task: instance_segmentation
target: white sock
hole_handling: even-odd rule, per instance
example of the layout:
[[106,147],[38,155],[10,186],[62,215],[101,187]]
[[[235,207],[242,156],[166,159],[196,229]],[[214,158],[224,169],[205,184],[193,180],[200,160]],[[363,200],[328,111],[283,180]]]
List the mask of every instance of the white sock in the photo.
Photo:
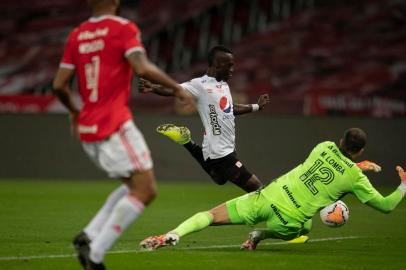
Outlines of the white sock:
[[84,231],[91,240],[95,239],[98,234],[99,234],[101,229],[107,220],[112,211],[113,208],[120,199],[129,193],[128,187],[124,184],[122,184],[112,192],[110,194],[102,207],[85,228]]
[[127,195],[118,201],[106,223],[100,232],[95,239],[91,242],[90,247],[90,258],[93,262],[98,263],[102,262],[106,252],[111,248],[114,243],[118,238],[139,215],[143,211],[144,207],[143,203],[133,196]]

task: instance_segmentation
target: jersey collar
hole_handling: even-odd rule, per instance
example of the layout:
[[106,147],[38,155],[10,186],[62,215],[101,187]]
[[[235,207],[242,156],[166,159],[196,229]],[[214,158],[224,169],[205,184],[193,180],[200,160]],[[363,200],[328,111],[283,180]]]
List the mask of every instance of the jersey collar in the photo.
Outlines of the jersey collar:
[[94,23],[99,22],[106,19],[114,19],[112,20],[122,19],[122,18],[117,16],[111,15],[102,15],[100,16],[93,16],[88,19],[88,21]]
[[214,77],[209,76],[209,75],[206,74],[203,76],[208,78],[206,79],[214,80],[216,83],[225,84],[226,82],[222,80],[220,81],[216,81],[218,80]]

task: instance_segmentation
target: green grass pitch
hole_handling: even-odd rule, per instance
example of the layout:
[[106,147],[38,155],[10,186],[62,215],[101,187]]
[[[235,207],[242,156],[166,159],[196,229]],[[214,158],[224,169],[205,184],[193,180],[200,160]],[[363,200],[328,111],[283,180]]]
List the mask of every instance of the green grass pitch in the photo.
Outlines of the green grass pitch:
[[[184,237],[178,246],[166,248],[153,252],[137,252],[138,242],[150,235],[164,233],[198,211],[205,210],[243,193],[231,185],[217,186],[209,182],[203,183],[159,183],[159,194],[157,199],[120,239],[106,258],[105,262],[108,270],[145,269],[191,269],[195,270],[236,269],[324,269],[406,269],[406,204],[404,200],[395,211],[387,215],[378,212],[358,202],[353,196],[349,195],[343,199],[350,208],[350,222],[341,228],[329,228],[321,223],[317,215],[314,219],[314,227],[310,234],[311,242],[304,244],[287,244],[281,241],[273,240],[263,241],[255,252],[239,251],[239,244],[244,241],[250,228],[246,226],[233,226],[211,227],[201,232]],[[101,205],[108,193],[118,184],[114,181],[73,181],[1,180],[0,188],[0,269],[54,270],[81,269],[73,254],[73,249],[70,243],[73,236],[79,232]],[[380,190],[384,194],[388,194],[389,190]]]

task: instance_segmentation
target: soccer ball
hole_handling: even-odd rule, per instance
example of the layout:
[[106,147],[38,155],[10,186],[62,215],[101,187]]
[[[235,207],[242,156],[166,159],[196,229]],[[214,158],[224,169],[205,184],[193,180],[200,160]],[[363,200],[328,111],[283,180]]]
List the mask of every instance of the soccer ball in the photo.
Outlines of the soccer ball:
[[320,217],[323,223],[330,227],[339,227],[343,225],[348,221],[349,217],[349,210],[347,206],[343,201],[339,200],[334,203],[330,205],[327,206],[320,211]]

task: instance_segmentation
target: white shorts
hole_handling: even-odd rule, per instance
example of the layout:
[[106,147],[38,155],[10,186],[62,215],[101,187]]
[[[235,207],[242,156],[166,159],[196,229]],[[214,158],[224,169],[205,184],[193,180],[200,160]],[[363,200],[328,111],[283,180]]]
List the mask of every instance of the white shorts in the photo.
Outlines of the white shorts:
[[153,168],[153,163],[149,149],[142,134],[135,125],[133,121],[129,120],[122,125],[118,131],[114,133],[108,138],[102,141],[91,143],[82,142],[82,146],[90,158],[98,167],[107,172],[110,177],[115,178],[129,178],[133,172],[137,171],[142,172]]

